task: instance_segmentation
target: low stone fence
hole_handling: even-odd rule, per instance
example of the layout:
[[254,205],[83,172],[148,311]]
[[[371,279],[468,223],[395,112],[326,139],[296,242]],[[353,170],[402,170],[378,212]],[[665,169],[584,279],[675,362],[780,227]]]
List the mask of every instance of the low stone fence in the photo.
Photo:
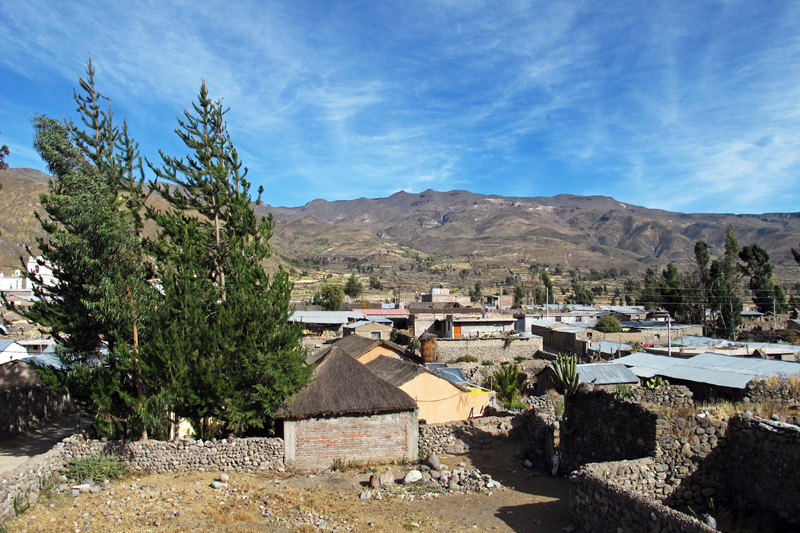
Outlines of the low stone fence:
[[800,379],[796,378],[787,378],[775,379],[767,381],[762,380],[752,381],[747,384],[745,396],[746,400],[755,403],[774,402],[779,405],[788,404],[800,404]]
[[766,513],[780,517],[782,521],[791,525],[788,529],[795,530],[800,522],[800,472],[797,465],[800,460],[800,427],[754,419],[746,416],[731,418],[729,445],[725,453],[730,458],[727,470],[728,485],[732,488],[729,495],[732,504],[749,512]]
[[533,337],[531,338],[513,338],[508,345],[506,338],[470,338],[448,339],[437,339],[435,345],[435,358],[436,362],[454,361],[460,357],[468,355],[476,357],[480,361],[491,361],[495,362],[512,361],[517,357],[532,359],[537,352],[543,349],[542,337]]
[[9,436],[38,426],[44,421],[75,412],[76,409],[69,395],[57,394],[51,392],[46,386],[32,386],[23,388],[0,390],[0,403],[3,407],[0,411],[0,436]]
[[647,531],[698,533],[710,533],[714,530],[693,517],[669,508],[652,497],[653,488],[665,482],[666,474],[657,470],[652,458],[646,458],[641,460],[588,464],[571,474],[570,501],[570,514],[573,525],[580,531],[592,532]]
[[532,462],[541,466],[548,464],[553,454],[554,428],[553,415],[546,412],[539,413],[530,410],[515,416],[491,416],[463,421],[429,425],[425,424],[420,425],[420,438],[419,447],[422,453],[429,453],[459,455],[478,449],[490,449],[496,445],[499,439],[517,439],[520,443],[520,449]]
[[154,441],[108,441],[86,440],[80,436],[73,436],[59,443],[47,453],[34,457],[18,468],[3,474],[0,484],[0,521],[14,516],[17,511],[36,501],[43,485],[71,460],[105,453],[117,455],[126,459],[135,470],[158,473],[197,471],[284,471],[284,441],[278,438],[213,439],[208,441],[185,439],[170,442]]
[[656,389],[652,389],[645,387],[638,387],[631,390],[631,400],[639,403],[644,402],[657,404],[661,406],[677,408],[684,408],[694,406],[693,394],[686,386],[678,385],[672,385],[670,386],[663,386]]
[[156,441],[115,441],[105,442],[89,440],[74,436],[57,445],[61,450],[67,461],[104,453],[110,453],[125,458],[133,469],[156,473],[198,471],[284,471],[284,441],[278,438],[249,438],[213,439],[208,441],[185,439],[170,442]]

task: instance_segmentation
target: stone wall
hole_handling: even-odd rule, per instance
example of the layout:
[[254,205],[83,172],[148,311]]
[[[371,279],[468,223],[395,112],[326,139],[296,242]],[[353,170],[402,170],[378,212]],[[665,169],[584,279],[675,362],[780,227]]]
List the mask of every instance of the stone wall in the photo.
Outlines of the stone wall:
[[420,425],[420,451],[425,454],[429,453],[459,455],[478,449],[492,449],[497,443],[498,439],[517,439],[520,444],[520,451],[535,464],[541,466],[549,464],[554,451],[554,416],[550,413],[530,410],[515,416],[489,416],[462,421],[428,425],[424,424]]
[[774,402],[780,405],[787,404],[795,404],[800,403],[800,379],[796,378],[783,378],[764,381],[764,380],[751,381],[746,387],[745,398],[752,403]]
[[645,402],[676,408],[687,408],[694,405],[693,394],[687,387],[680,385],[672,385],[670,386],[663,386],[657,389],[650,389],[646,387],[638,387],[631,390],[631,395],[630,400],[639,403]]
[[30,387],[4,390],[0,390],[0,403],[3,407],[0,411],[0,436],[12,435],[38,426],[44,421],[75,412],[75,407],[69,395],[56,394],[51,392],[47,387],[41,386]]
[[108,441],[86,440],[79,436],[74,436],[57,445],[67,462],[71,460],[104,453],[109,453],[125,458],[135,470],[158,473],[197,471],[284,471],[284,444],[282,439],[272,438],[236,438],[202,441],[189,438],[168,442],[151,440],[147,441]]
[[584,384],[567,402],[564,418],[561,424],[559,454],[563,472],[569,472],[587,463],[613,461],[646,457],[654,454],[656,431],[656,414],[637,403],[617,398],[614,394],[599,390],[588,384]]
[[115,454],[127,459],[132,467],[137,470],[160,473],[194,471],[284,471],[284,443],[282,439],[256,438],[211,440],[206,442],[187,439],[172,442],[150,441],[115,441],[105,442],[94,440],[86,440],[80,436],[73,436],[58,444],[49,452],[34,457],[19,467],[2,475],[3,481],[0,485],[0,522],[14,516],[17,509],[21,509],[37,501],[43,485],[56,475],[62,467],[71,460],[103,453]]
[[494,338],[478,339],[474,338],[452,339],[437,339],[435,346],[435,358],[436,362],[454,361],[462,356],[469,355],[477,357],[479,361],[491,361],[496,362],[513,361],[515,357],[533,358],[537,352],[543,348],[542,339],[538,337],[515,339],[507,346],[504,338]]
[[[582,468],[573,480],[580,485],[586,477],[591,488],[579,490],[574,497],[575,510],[589,529],[605,530],[606,525],[595,523],[596,517],[585,517],[585,513],[597,513],[596,503],[586,502],[581,498],[601,498],[605,502],[613,500],[623,507],[635,504],[636,498],[645,498],[675,508],[710,509],[714,507],[733,507],[745,512],[774,518],[789,529],[800,523],[800,472],[796,467],[800,454],[800,426],[754,418],[749,412],[730,418],[713,407],[699,413],[668,417],[663,410],[652,410],[590,387],[582,387],[568,408],[567,431],[561,434],[561,460],[566,469]],[[678,390],[660,393],[662,398],[677,404],[692,399]],[[623,493],[628,493],[628,503],[620,503]],[[583,468],[588,463],[594,463],[590,469]]]
[[580,531],[605,533],[652,531],[666,532],[709,533],[715,531],[693,517],[669,508],[652,497],[652,489],[664,480],[664,473],[657,471],[652,457],[633,461],[612,462],[586,465],[572,474],[570,492],[570,513],[573,525]]
[[752,512],[773,514],[792,527],[787,529],[796,530],[800,520],[800,473],[797,468],[800,461],[800,427],[757,420],[747,416],[731,418],[729,445],[725,454],[730,458],[727,471],[728,485],[733,489],[729,495],[732,502],[737,508]]

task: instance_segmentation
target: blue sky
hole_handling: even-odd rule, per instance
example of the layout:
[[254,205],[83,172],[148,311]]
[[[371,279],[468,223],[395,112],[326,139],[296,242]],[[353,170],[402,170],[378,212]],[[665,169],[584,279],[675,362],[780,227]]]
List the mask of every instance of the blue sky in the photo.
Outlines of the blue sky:
[[177,117],[195,98],[203,78],[214,96],[229,106],[228,128],[254,183],[265,187],[266,203],[296,207],[319,197],[329,200],[387,196],[399,190],[456,189],[509,196],[606,195],[627,203],[680,212],[800,212],[800,2],[766,1],[562,2],[486,1],[311,1],[193,2],[0,0],[0,141],[11,148],[10,166],[45,169],[32,147],[31,116],[76,117],[72,91],[91,51],[101,92],[112,99],[116,119],[126,118],[144,156],[158,162],[158,148],[174,156],[186,155],[174,132]]

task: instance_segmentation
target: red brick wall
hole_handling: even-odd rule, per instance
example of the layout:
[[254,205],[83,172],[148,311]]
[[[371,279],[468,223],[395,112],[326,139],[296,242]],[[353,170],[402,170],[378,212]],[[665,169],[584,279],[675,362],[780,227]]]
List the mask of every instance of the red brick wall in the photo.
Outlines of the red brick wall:
[[346,417],[327,419],[311,419],[298,421],[296,428],[296,453],[297,469],[320,469],[328,467],[337,459],[365,461],[401,460],[410,456],[408,448],[408,420],[414,413],[397,413],[362,417]]

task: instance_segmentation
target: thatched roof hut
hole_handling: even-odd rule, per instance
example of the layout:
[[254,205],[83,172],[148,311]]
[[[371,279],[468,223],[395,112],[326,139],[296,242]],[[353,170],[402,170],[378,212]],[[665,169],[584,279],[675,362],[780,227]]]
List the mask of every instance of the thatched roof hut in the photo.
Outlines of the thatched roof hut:
[[319,361],[314,371],[313,381],[290,398],[274,416],[282,425],[285,448],[284,460],[287,467],[305,470],[328,469],[336,460],[379,461],[403,460],[417,455],[419,434],[417,404],[409,395],[379,377],[342,349],[333,346]]
[[417,407],[416,402],[400,389],[377,376],[365,366],[337,346],[332,346],[319,361],[314,371],[313,381],[288,400],[276,413],[275,418],[282,419],[299,419],[313,417],[330,417],[348,415],[367,415],[391,412],[414,411]]

